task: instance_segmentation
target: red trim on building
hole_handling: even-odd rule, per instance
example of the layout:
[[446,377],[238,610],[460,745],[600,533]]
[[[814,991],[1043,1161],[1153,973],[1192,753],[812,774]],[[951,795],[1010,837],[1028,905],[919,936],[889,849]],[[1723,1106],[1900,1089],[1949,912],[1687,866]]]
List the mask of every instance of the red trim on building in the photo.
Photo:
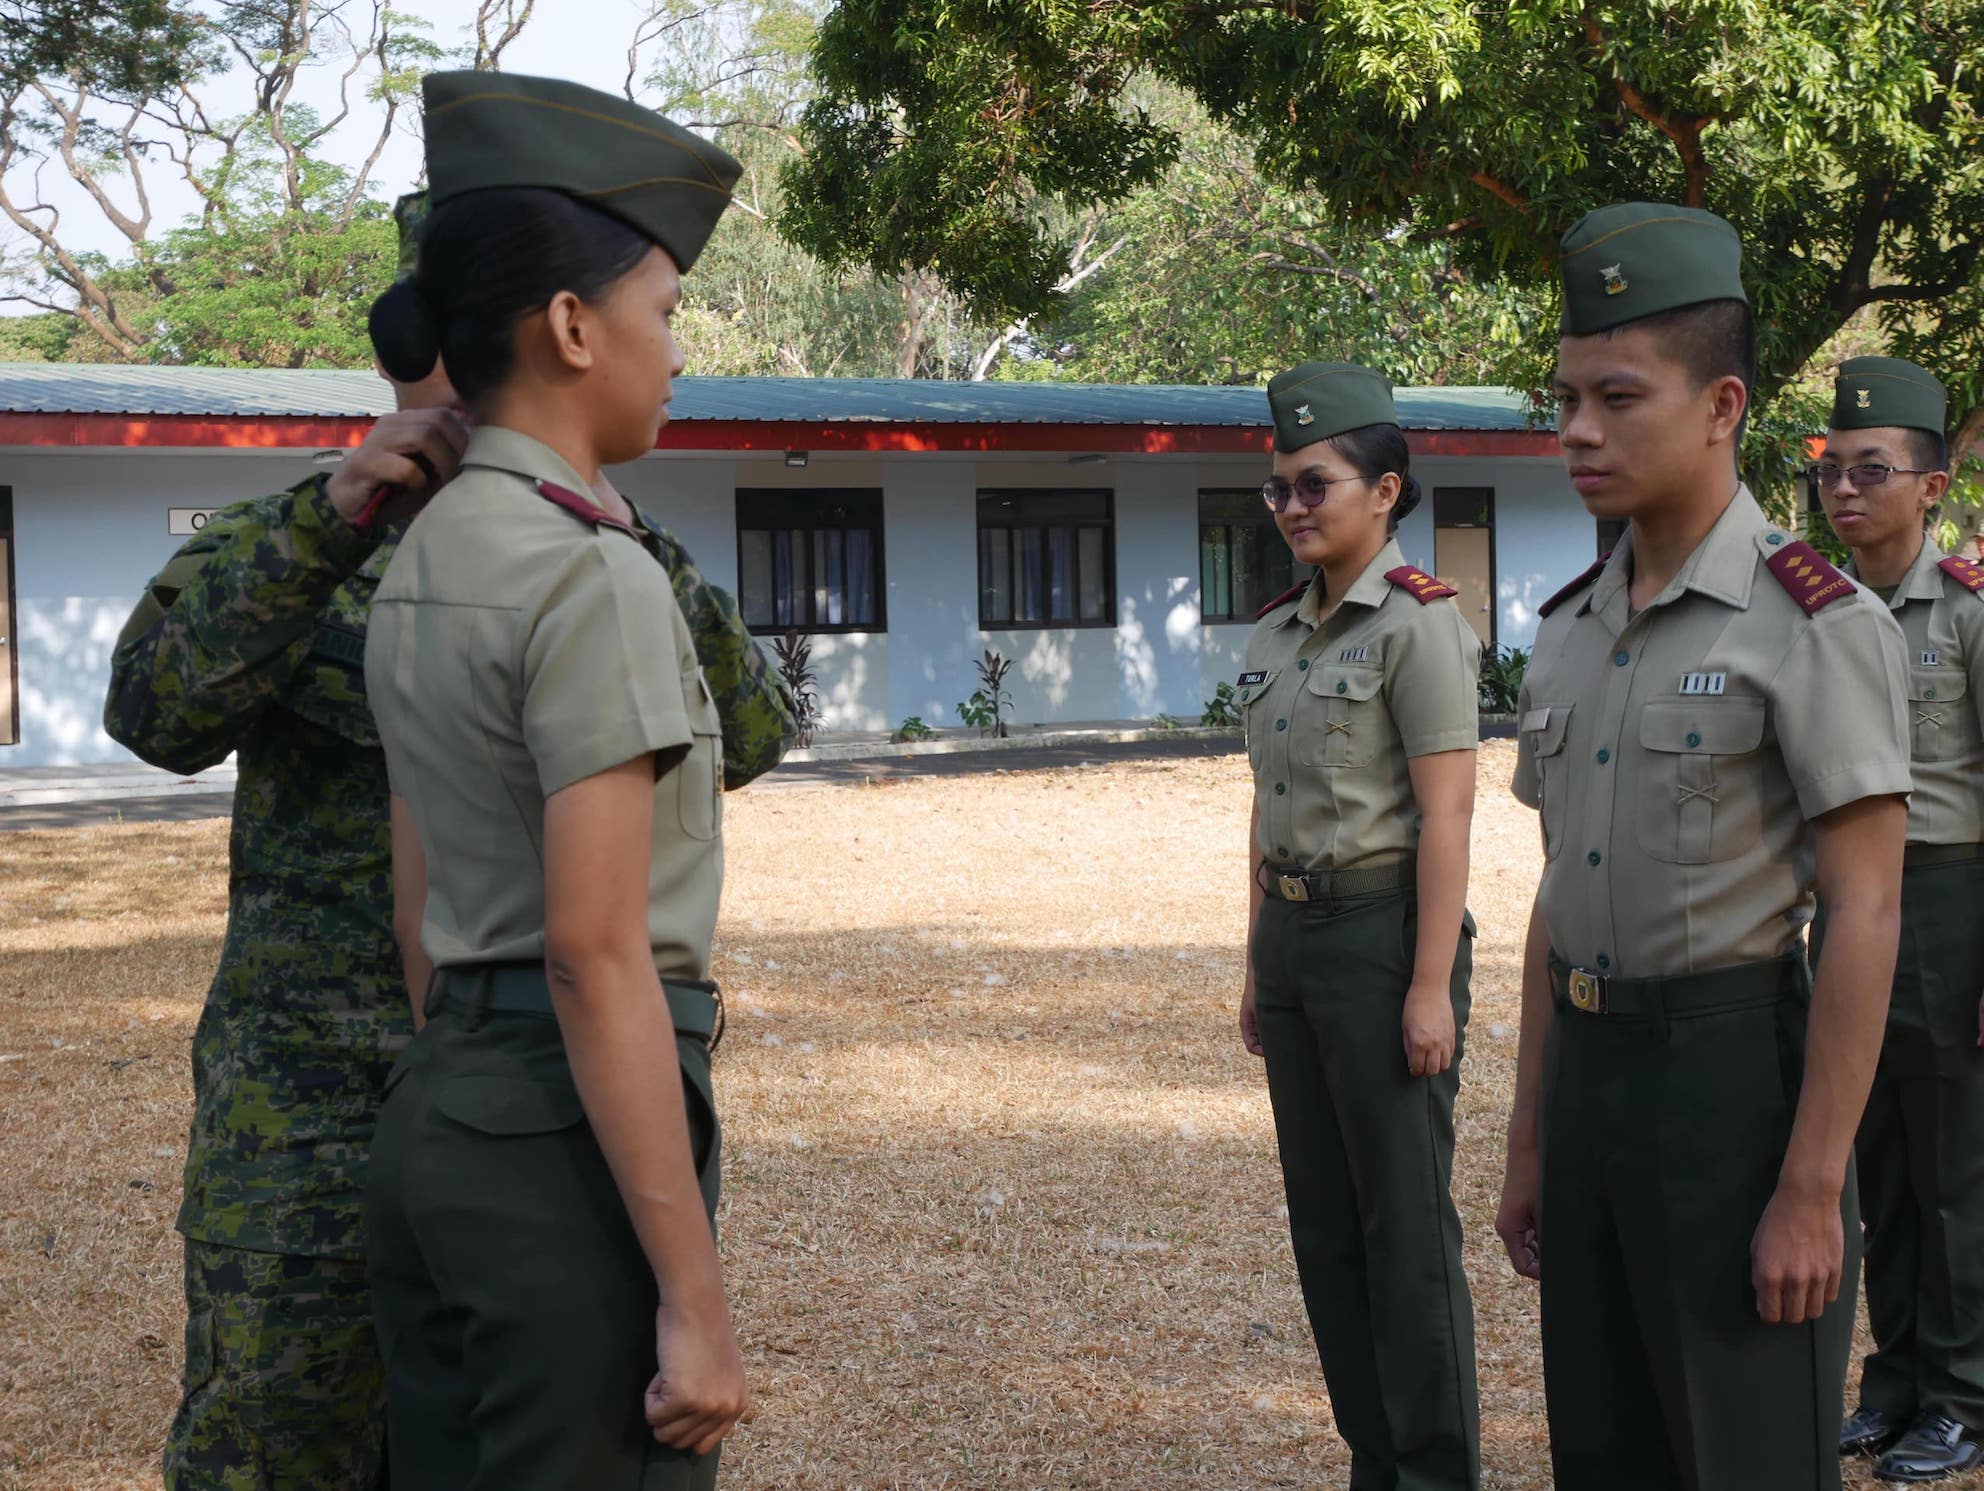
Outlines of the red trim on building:
[[[778,421],[694,420],[664,427],[656,448],[675,451],[964,452],[1232,455],[1266,455],[1271,432],[1265,427],[930,422],[902,423],[857,420],[811,423]],[[45,414],[0,412],[0,446],[310,450],[346,448],[360,443],[375,421],[368,417]],[[1410,450],[1421,456],[1555,456],[1558,446],[1553,432],[1540,431],[1407,431]]]

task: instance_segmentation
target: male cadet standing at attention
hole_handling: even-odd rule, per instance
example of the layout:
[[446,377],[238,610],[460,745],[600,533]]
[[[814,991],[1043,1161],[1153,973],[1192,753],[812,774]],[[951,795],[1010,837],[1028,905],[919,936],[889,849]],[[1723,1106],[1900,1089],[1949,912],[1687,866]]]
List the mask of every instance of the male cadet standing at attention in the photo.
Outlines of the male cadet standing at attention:
[[[362,664],[371,596],[414,511],[456,472],[468,433],[443,370],[417,385],[394,385],[399,412],[386,416],[334,472],[220,512],[151,582],[115,647],[105,729],[150,764],[190,774],[237,754],[227,937],[193,1042],[194,1111],[178,1226],[184,1237],[188,1320],[182,1396],[164,1454],[167,1491],[369,1491],[383,1484],[384,1380],[373,1332],[362,1228],[364,1173],[384,1080],[413,1026],[392,919],[388,785],[380,738],[367,706]],[[724,786],[736,788],[775,766],[795,733],[788,702],[728,595],[704,582],[680,545],[635,507],[642,544],[668,571],[723,719]],[[410,270],[418,202],[402,201],[402,271]],[[368,525],[373,495],[385,483],[404,488]]]
[[[1738,477],[1737,456],[1754,370],[1754,330],[1734,230],[1708,212],[1635,202],[1592,212],[1563,238],[1558,431],[1572,482],[1595,517],[1630,522],[1621,546],[1548,603],[1521,694],[1516,796],[1541,812],[1546,861],[1527,939],[1517,1088],[1498,1228],[1518,1272],[1542,1279],[1542,1347],[1557,1491],[1823,1491],[1841,1484],[1836,1442],[1855,1298],[1845,1258],[1852,1143],[1874,1069],[1895,948],[1909,772],[1901,630],[1880,604],[1767,519]],[[1815,991],[1801,947],[1817,884],[1833,913],[1826,958]]]
[[[1879,1454],[1878,1478],[1906,1482],[1936,1480],[1974,1467],[1984,1455],[1977,1434],[1984,1426],[1984,1050],[1980,1050],[1979,1002],[1984,990],[1984,601],[1984,568],[1944,555],[1924,528],[1949,486],[1945,389],[1928,371],[1901,359],[1863,356],[1841,366],[1825,449],[1811,474],[1834,531],[1854,551],[1850,571],[1889,605],[1906,635],[1914,790],[1909,807],[1900,946],[1882,1056],[1856,1142],[1869,1316],[1877,1349],[1865,1361],[1858,1409],[1841,1429],[1840,1451]],[[1829,951],[1815,927],[1814,957]]]

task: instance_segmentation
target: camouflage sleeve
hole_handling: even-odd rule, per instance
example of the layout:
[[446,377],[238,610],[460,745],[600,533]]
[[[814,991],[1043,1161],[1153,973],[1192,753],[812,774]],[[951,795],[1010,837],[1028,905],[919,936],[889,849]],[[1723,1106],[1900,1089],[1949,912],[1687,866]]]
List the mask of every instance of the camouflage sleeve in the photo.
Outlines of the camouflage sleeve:
[[150,764],[187,774],[223,760],[307,656],[318,614],[338,587],[362,565],[377,543],[344,523],[324,494],[321,475],[288,491],[235,505],[216,514],[149,584],[115,645],[104,719],[109,735]]
[[797,730],[789,692],[744,624],[735,601],[727,592],[704,579],[681,544],[637,507],[636,513],[650,540],[649,547],[670,575],[677,599],[694,637],[697,654],[723,719],[724,788],[733,791],[773,769],[795,742]]

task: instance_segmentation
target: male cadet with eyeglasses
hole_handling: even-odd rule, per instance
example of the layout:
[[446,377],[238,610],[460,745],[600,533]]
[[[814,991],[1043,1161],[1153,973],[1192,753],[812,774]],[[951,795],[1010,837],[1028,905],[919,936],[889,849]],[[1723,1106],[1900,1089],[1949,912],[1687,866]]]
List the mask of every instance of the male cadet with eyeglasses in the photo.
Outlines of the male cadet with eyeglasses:
[[[386,1075],[413,1028],[392,919],[386,765],[361,674],[371,597],[413,514],[457,471],[468,432],[443,368],[419,384],[394,384],[397,406],[338,467],[285,491],[225,508],[148,585],[114,650],[104,724],[112,737],[152,764],[189,774],[237,754],[226,943],[192,1042],[193,1115],[177,1229],[185,1236],[186,1344],[181,1399],[163,1454],[166,1491],[369,1491],[383,1483],[384,1386],[365,1271],[364,1175]],[[668,572],[722,714],[724,787],[733,789],[775,767],[794,737],[789,698],[724,592],[706,582],[678,543],[635,506],[642,545]],[[423,197],[399,203],[402,278],[411,271]]]
[[[1984,1456],[1984,1396],[1984,1049],[1980,1049],[1980,996],[1984,994],[1984,567],[1945,555],[1924,528],[1950,486],[1945,389],[1933,375],[1909,361],[1864,356],[1842,364],[1824,450],[1809,474],[1837,536],[1853,551],[1849,571],[1890,606],[1906,637],[1914,790],[1909,806],[1900,944],[1881,1060],[1856,1141],[1869,1316],[1876,1348],[1864,1363],[1859,1404],[1840,1432],[1840,1452],[1879,1455],[1876,1477],[1901,1483],[1937,1480],[1974,1468]],[[1826,954],[1824,908],[1813,936],[1815,957]]]
[[[1557,1491],[1828,1491],[1841,1483],[1836,1441],[1853,1326],[1852,1143],[1876,1062],[1896,943],[1909,770],[1902,633],[1883,605],[1766,517],[1739,478],[1737,457],[1754,371],[1754,331],[1734,229],[1702,210],[1634,202],[1593,211],[1563,238],[1558,432],[1572,483],[1594,517],[1629,522],[1620,546],[1547,603],[1521,696],[1515,795],[1540,813],[1547,857],[1527,939],[1517,1088],[1498,1228],[1518,1272],[1541,1279],[1544,1375]],[[1816,886],[1833,910],[1826,958],[1815,988],[1802,949]]]

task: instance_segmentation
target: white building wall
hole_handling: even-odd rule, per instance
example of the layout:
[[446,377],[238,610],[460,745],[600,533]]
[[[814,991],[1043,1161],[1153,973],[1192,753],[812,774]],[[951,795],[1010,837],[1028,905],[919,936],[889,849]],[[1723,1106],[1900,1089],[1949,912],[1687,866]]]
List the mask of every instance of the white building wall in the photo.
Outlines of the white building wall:
[[[733,494],[737,487],[870,487],[883,491],[887,631],[815,637],[814,654],[828,730],[889,729],[912,714],[935,726],[956,727],[956,705],[978,686],[975,663],[987,645],[1012,658],[1013,719],[1027,724],[1172,715],[1193,720],[1219,683],[1236,677],[1250,624],[1200,624],[1196,499],[1200,488],[1253,486],[1265,464],[1249,458],[1121,457],[1099,463],[931,453],[874,458],[816,454],[804,470],[787,469],[778,455],[665,453],[613,471],[613,480],[680,538],[710,581],[734,589],[737,571]],[[290,486],[313,470],[306,453],[0,450],[0,482],[14,491],[21,745],[0,751],[4,767],[128,760],[100,729],[110,650],[143,585],[184,539],[167,533],[168,507],[216,507]],[[976,500],[978,489],[1007,486],[1109,487],[1115,494],[1116,623],[1114,627],[981,633],[977,629]],[[1428,459],[1416,465],[1424,485],[1494,485],[1500,640],[1523,647],[1533,642],[1537,605],[1591,562],[1596,532],[1553,458],[1480,460]],[[1433,567],[1431,500],[1403,524],[1400,542],[1410,563]]]

